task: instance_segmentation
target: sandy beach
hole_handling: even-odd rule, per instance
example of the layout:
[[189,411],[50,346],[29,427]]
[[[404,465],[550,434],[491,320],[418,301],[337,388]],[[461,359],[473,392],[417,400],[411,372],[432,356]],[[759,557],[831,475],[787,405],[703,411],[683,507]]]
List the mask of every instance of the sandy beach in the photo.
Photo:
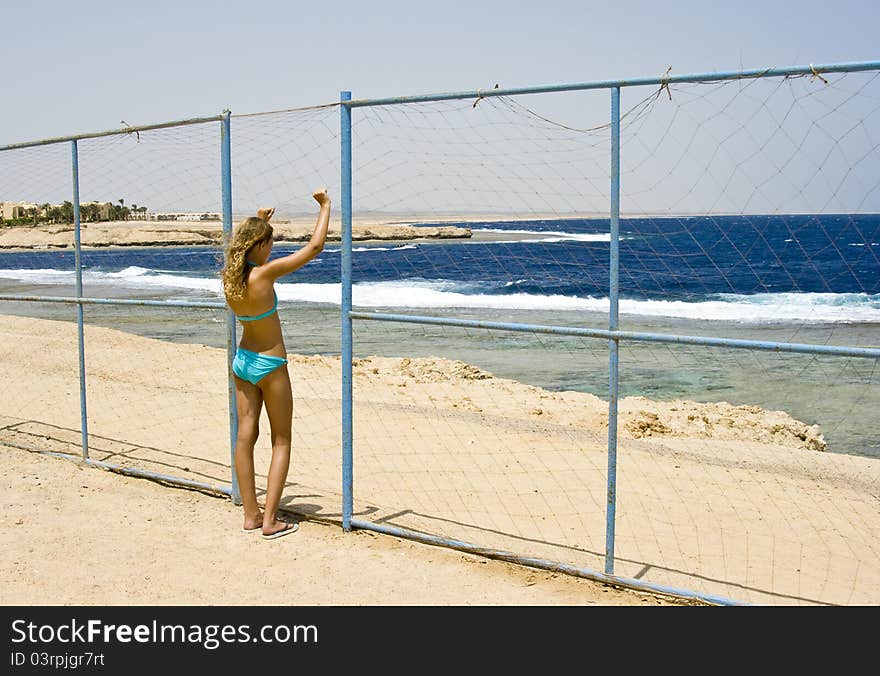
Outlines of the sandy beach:
[[364,531],[344,533],[337,523],[313,519],[300,521],[300,531],[282,542],[268,542],[238,531],[240,512],[227,500],[118,475],[72,462],[0,445],[0,474],[5,495],[0,527],[5,552],[0,563],[1,604],[8,605],[586,605],[678,605],[668,598],[628,591],[561,574],[540,571]]
[[[679,605],[667,597],[645,594],[363,531],[342,532],[338,492],[312,490],[293,469],[284,501],[287,515],[300,521],[300,533],[271,543],[240,531],[241,512],[229,499],[105,471],[82,463],[24,450],[73,452],[78,424],[74,324],[4,316],[0,322],[0,353],[16,364],[3,381],[26,383],[0,415],[0,476],[5,490],[0,521],[4,554],[0,558],[1,603],[29,605],[66,604],[449,605]],[[89,371],[100,391],[88,407],[94,423],[91,457],[220,484],[228,483],[224,357],[220,350],[170,344],[91,327],[85,331],[98,349],[89,351]],[[205,379],[174,384],[155,401],[156,367],[174,353],[195,366]],[[14,346],[23,335],[30,341],[47,341],[48,362],[34,353],[38,374],[25,375],[34,365]],[[149,399],[172,418],[133,422],[144,411],[120,406],[119,396],[138,409]],[[314,399],[303,399],[296,412],[300,431],[315,417]],[[293,370],[324,370],[322,359],[294,358]],[[319,427],[332,428],[338,404],[317,416]],[[328,372],[314,388],[339,389]],[[336,439],[336,434],[315,451],[325,452]],[[127,442],[138,437],[146,444],[136,449]],[[137,354],[137,359],[116,362],[124,353]],[[326,459],[328,467],[338,467],[339,457]],[[185,390],[188,410],[178,408]],[[257,469],[261,490],[264,470]]]
[[[340,358],[289,353],[295,401],[293,460],[282,506],[301,523],[301,532],[273,543],[240,533],[240,511],[226,499],[123,476],[23,449],[80,454],[80,418],[75,324],[3,315],[0,328],[6,398],[0,413],[4,499],[0,569],[4,603],[364,604],[667,604],[671,600],[363,531],[344,534],[340,527]],[[821,431],[781,412],[721,403],[657,402],[635,397],[620,400],[615,574],[756,604],[880,604],[878,491],[880,464],[870,459],[825,452]],[[497,549],[601,571],[604,554],[607,453],[607,403],[581,392],[553,392],[498,377],[463,362],[437,358],[412,359],[372,356],[355,361],[355,518],[407,528]],[[85,325],[90,458],[216,485],[229,485],[226,351],[202,345],[181,345]],[[269,454],[267,421],[256,449],[258,490],[262,490]]]

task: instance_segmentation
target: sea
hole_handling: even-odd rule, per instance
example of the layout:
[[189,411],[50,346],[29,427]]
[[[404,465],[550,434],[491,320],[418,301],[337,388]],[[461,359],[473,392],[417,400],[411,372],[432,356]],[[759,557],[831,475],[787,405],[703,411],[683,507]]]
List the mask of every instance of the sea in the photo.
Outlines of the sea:
[[[806,214],[622,218],[620,222],[618,328],[626,331],[880,349],[880,214]],[[469,227],[471,238],[353,243],[353,304],[356,310],[568,327],[609,328],[610,223],[608,219],[471,220],[415,224]],[[624,340],[620,348],[619,379],[621,396],[727,402],[785,411],[807,424],[819,424],[831,451],[880,459],[880,359],[827,356]],[[572,390],[608,397],[609,342],[604,339],[355,319],[353,331],[355,356],[445,357],[471,363],[495,375],[555,391]],[[223,302],[217,274],[223,258],[218,248],[169,246],[142,248],[96,248],[82,251],[83,295],[89,297]],[[331,355],[340,354],[341,248],[331,240],[315,260],[275,284],[288,352]],[[225,347],[225,313],[207,309],[85,305],[85,321],[163,340]],[[0,295],[73,296],[75,261],[72,250],[0,251]],[[75,320],[75,306],[48,302],[0,301],[0,313]],[[301,244],[278,242],[272,257],[295,251]]]

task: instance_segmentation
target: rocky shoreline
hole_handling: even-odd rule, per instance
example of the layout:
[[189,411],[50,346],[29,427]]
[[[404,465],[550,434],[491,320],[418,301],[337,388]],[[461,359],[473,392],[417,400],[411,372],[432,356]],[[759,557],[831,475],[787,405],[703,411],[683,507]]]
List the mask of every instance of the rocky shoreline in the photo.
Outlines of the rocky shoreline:
[[[81,245],[86,248],[172,246],[216,246],[221,244],[223,238],[222,225],[218,222],[180,222],[123,221],[83,224],[81,228]],[[407,224],[392,224],[376,222],[355,222],[352,226],[352,241],[383,241],[429,239],[466,239],[471,237],[472,230],[455,226],[431,226],[419,227]],[[42,225],[33,227],[9,227],[0,229],[0,249],[65,249],[74,247],[74,229],[72,225]],[[307,242],[311,236],[314,226],[312,221],[284,221],[273,224],[276,242]],[[340,241],[342,235],[337,222],[328,229],[327,241]]]

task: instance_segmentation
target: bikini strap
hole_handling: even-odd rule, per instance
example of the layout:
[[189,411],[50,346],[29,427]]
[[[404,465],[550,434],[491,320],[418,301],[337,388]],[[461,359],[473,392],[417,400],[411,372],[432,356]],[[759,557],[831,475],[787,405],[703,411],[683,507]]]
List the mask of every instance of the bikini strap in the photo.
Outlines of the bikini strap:
[[274,301],[273,307],[269,310],[265,312],[255,316],[238,316],[238,319],[245,322],[254,321],[265,318],[273,314],[277,309],[278,300],[277,296],[277,292],[273,289]]

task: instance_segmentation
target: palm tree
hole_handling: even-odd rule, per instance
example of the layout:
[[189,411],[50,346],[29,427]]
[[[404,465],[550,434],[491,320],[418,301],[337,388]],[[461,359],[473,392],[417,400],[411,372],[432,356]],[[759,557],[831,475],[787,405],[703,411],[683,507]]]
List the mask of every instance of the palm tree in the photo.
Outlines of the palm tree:
[[41,205],[41,209],[44,217],[46,221],[49,221],[49,213],[52,206],[52,205],[48,203],[44,203]]
[[138,207],[136,204],[132,204],[131,211],[136,215],[138,211]]

